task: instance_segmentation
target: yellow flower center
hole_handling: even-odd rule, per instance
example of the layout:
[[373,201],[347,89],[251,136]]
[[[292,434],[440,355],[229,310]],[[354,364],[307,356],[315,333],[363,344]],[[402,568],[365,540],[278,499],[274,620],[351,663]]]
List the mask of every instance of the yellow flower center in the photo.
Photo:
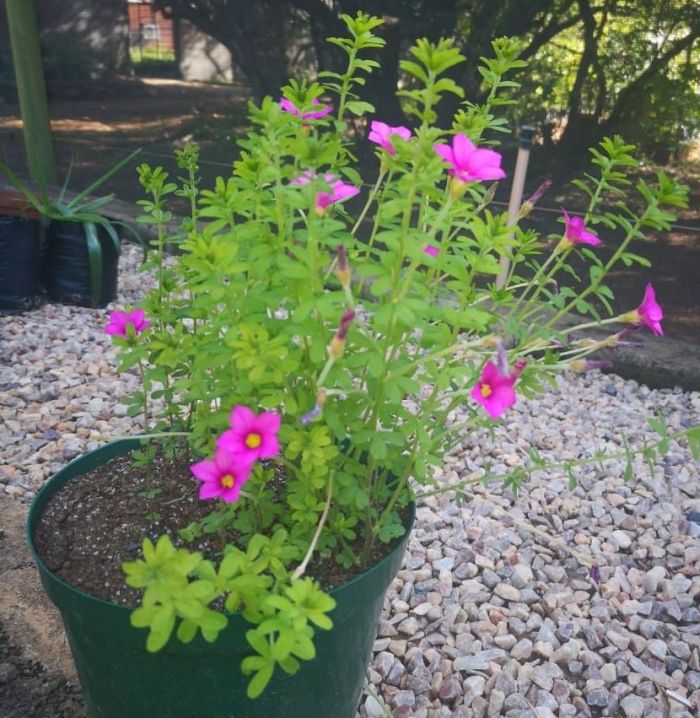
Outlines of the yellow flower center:
[[480,392],[483,398],[488,398],[494,392],[489,384],[483,383],[480,389]]
[[221,486],[228,489],[232,488],[234,484],[234,478],[231,474],[227,474],[221,478]]
[[249,449],[253,449],[257,448],[261,445],[262,441],[262,437],[258,433],[252,432],[246,436],[245,443]]

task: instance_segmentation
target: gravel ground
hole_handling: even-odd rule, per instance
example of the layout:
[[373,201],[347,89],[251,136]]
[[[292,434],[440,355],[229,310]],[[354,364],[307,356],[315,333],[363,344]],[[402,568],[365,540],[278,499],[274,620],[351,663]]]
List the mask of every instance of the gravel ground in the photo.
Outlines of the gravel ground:
[[[459,507],[450,494],[423,500],[404,566],[389,591],[368,677],[370,688],[358,714],[364,718],[398,717],[434,718],[622,716],[626,718],[690,718],[700,713],[700,469],[686,449],[672,442],[668,455],[657,459],[653,475],[640,459],[630,481],[624,482],[624,462],[612,460],[577,471],[578,488],[569,492],[567,477],[536,472],[516,498],[497,484],[473,489],[473,499]],[[47,304],[33,313],[0,319],[0,443],[4,448],[0,466],[0,484],[6,493],[26,502],[45,479],[69,459],[112,438],[138,430],[118,401],[138,384],[137,375],[116,376],[115,351],[103,331],[108,312]],[[613,375],[593,374],[562,376],[558,389],[533,400],[521,400],[494,432],[467,436],[446,460],[439,481],[446,484],[519,465],[530,447],[555,461],[593,454],[599,446],[613,453],[620,451],[623,433],[634,447],[654,435],[647,426],[648,418],[662,414],[672,432],[700,422],[700,393],[651,389]],[[128,246],[123,257],[118,306],[138,302],[146,281],[136,271],[140,251]],[[599,587],[589,577],[589,564],[599,567]]]

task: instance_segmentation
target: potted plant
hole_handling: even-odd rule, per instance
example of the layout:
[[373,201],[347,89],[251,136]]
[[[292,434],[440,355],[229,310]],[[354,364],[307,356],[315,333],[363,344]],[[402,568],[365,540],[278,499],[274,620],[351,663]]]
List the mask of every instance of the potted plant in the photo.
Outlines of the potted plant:
[[84,190],[71,198],[66,198],[70,172],[57,198],[52,197],[44,186],[36,193],[15,174],[7,164],[0,162],[0,171],[23,196],[37,214],[49,222],[45,245],[42,250],[39,274],[41,283],[52,301],[82,306],[101,307],[116,299],[118,264],[121,247],[117,226],[129,227],[121,223],[108,219],[103,212],[106,205],[113,200],[113,196],[90,197],[95,191],[136,156],[141,150],[137,150],[118,163]]
[[[599,348],[617,346],[633,328],[661,332],[661,311],[650,286],[637,310],[601,319],[596,299],[609,308],[604,276],[619,258],[630,262],[629,241],[646,227],[666,228],[672,216],[664,206],[683,206],[686,190],[661,174],[656,187],[638,183],[645,207],[636,214],[621,203],[619,214],[599,214],[602,192],[617,193],[634,161],[622,139],[606,139],[593,154],[598,173],[580,185],[592,200],[584,217],[562,216],[561,240],[548,246],[531,230],[511,226],[489,207],[494,181],[504,177],[500,154],[486,146],[490,131],[503,124],[491,114],[507,71],[519,65],[516,40],[498,40],[483,72],[490,94],[484,106],[464,105],[449,133],[434,127],[436,105],[445,93],[462,93],[443,73],[463,59],[449,41],[419,41],[402,68],[413,80],[401,94],[418,127],[413,130],[373,121],[367,140],[376,146],[378,176],[368,192],[354,163],[350,115],[360,118],[373,111],[354,91],[376,64],[364,51],[383,45],[373,31],[382,21],[362,14],[344,18],[350,37],[332,39],[349,57],[345,74],[323,73],[324,84],[291,82],[280,102],[268,98],[250,110],[252,125],[231,176],[201,190],[196,146],[176,152],[183,179],[175,184],[160,167],[139,166],[139,180],[150,197],[140,205],[157,230],[157,246],[148,262],[158,281],[139,309],[112,312],[106,331],[121,348],[120,367],[141,374],[143,389],[127,400],[131,416],[142,415],[144,433],[86,454],[50,480],[29,511],[28,535],[46,590],[61,611],[88,703],[96,716],[303,716],[350,718],[354,717],[385,591],[401,560],[413,519],[413,498],[453,489],[463,495],[471,480],[439,488],[433,478],[444,454],[465,432],[500,419],[521,396],[542,390],[562,370],[582,371],[597,364],[588,356]],[[176,258],[166,261],[168,200],[173,194],[189,199],[191,211]],[[577,290],[552,292],[551,280],[578,251],[591,262],[590,280]],[[612,226],[626,231],[612,261],[603,266],[594,249]],[[598,342],[580,335],[588,326],[615,322],[625,327]],[[449,422],[455,407],[472,407],[467,427]],[[503,289],[494,286],[503,255],[512,261]],[[559,322],[574,310],[594,317],[563,329]],[[642,448],[646,456],[665,448],[669,438],[659,422],[660,441]],[[527,471],[518,466],[502,479],[517,490]],[[698,429],[684,431],[698,450]],[[530,467],[545,466],[532,452]]]
[[39,215],[22,202],[22,197],[10,191],[2,190],[0,194],[0,313],[12,313],[30,309],[36,304],[39,286],[40,232]]

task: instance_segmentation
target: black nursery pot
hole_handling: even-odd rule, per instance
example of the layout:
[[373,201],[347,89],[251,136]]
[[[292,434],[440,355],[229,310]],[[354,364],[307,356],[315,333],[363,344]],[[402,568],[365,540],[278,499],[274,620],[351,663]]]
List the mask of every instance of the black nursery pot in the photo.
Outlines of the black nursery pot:
[[38,221],[12,217],[0,216],[0,312],[5,313],[19,312],[33,308],[36,304],[39,287],[40,249],[40,225]]
[[55,474],[36,496],[29,513],[27,528],[29,543],[47,595],[60,610],[86,701],[94,718],[355,718],[387,588],[400,568],[415,516],[415,505],[411,503],[404,536],[386,556],[347,583],[330,592],[337,604],[331,615],[333,630],[315,632],[316,658],[304,662],[296,675],[288,676],[278,669],[264,693],[254,701],[246,697],[247,680],[240,671],[241,660],[251,653],[244,636],[250,626],[239,613],[228,614],[229,623],[216,642],[208,644],[199,636],[187,645],[172,638],[160,652],[151,654],[145,650],[145,632],[130,626],[128,607],[106,602],[65,583],[45,565],[35,549],[34,536],[49,498],[69,481],[80,481],[80,476],[120,454],[140,446],[138,440],[120,440],[87,453]]
[[47,242],[41,265],[41,282],[51,300],[65,304],[93,307],[103,307],[116,298],[119,252],[112,239],[104,229],[98,225],[92,225],[92,230],[86,225],[76,222],[52,222],[49,227]]

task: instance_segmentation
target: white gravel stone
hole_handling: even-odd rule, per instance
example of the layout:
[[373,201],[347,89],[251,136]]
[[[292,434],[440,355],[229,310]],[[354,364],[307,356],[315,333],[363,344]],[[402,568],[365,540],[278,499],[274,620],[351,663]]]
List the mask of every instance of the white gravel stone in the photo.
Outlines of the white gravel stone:
[[644,714],[644,702],[640,697],[633,695],[628,695],[619,702],[624,714],[628,718],[641,718]]
[[612,534],[611,538],[619,549],[625,550],[629,548],[632,544],[632,539],[630,535],[626,532],[621,530],[614,530]]
[[[388,594],[368,677],[381,699],[367,698],[360,709],[362,718],[385,716],[381,700],[397,714],[425,718],[478,718],[506,715],[567,718],[579,715],[662,716],[666,708],[658,690],[669,690],[700,703],[700,615],[694,599],[700,592],[700,524],[687,519],[688,512],[700,512],[700,471],[684,444],[671,441],[668,456],[655,456],[653,476],[642,458],[633,459],[633,479],[624,482],[626,462],[618,458],[576,467],[577,488],[568,491],[566,476],[533,471],[516,498],[498,482],[471,485],[473,500],[457,504],[450,493],[422,500],[403,568]],[[49,304],[29,313],[3,318],[0,336],[0,487],[5,495],[26,502],[59,467],[94,446],[141,430],[139,417],[129,418],[119,400],[139,388],[137,371],[116,374],[116,350],[103,331],[110,310],[137,305],[151,279],[137,272],[141,250],[127,244],[121,260],[118,300],[104,311]],[[523,398],[492,428],[463,433],[434,476],[441,487],[527,466],[532,450],[551,462],[624,452],[623,433],[633,448],[656,439],[647,420],[662,415],[671,433],[700,422],[700,392],[653,390],[616,376],[593,373],[557,377],[557,387],[530,399]],[[453,411],[449,421],[459,426],[474,409],[466,405]],[[592,564],[598,568],[600,587],[588,576]],[[691,711],[678,703],[678,717]]]

